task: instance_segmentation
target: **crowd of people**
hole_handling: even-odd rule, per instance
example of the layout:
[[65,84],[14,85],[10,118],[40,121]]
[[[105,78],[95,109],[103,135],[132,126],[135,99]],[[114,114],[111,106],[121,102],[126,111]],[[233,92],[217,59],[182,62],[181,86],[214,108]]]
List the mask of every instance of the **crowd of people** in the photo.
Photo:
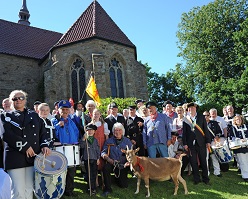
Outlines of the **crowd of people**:
[[[2,107],[0,125],[0,178],[5,180],[0,185],[0,198],[33,198],[33,190],[35,170],[35,157],[41,154],[48,157],[57,146],[78,146],[80,162],[84,163],[85,176],[88,186],[87,190],[90,195],[95,195],[100,184],[98,174],[102,176],[101,182],[103,189],[102,196],[108,196],[112,191],[111,173],[113,173],[118,186],[122,188],[128,188],[128,179],[129,163],[121,150],[127,147],[140,148],[138,155],[153,158],[178,158],[182,152],[186,154],[182,160],[182,176],[187,170],[187,175],[192,175],[194,184],[202,183],[210,184],[210,167],[213,166],[213,174],[222,178],[221,172],[228,171],[230,159],[226,156],[232,155],[244,181],[248,182],[248,131],[243,117],[234,113],[234,108],[230,105],[223,108],[223,117],[219,116],[215,108],[199,113],[197,104],[192,102],[175,107],[173,103],[168,100],[163,103],[163,113],[159,112],[156,102],[139,99],[119,113],[118,106],[115,102],[108,104],[107,117],[105,119],[93,100],[88,100],[86,104],[81,101],[74,104],[67,100],[56,101],[52,111],[47,103],[36,101],[32,110],[26,107],[27,93],[21,90],[13,90],[8,97],[2,101]],[[75,174],[77,163],[67,166],[64,195],[73,196]],[[75,150],[71,152],[67,158],[74,156]],[[232,151],[227,154],[225,150]]]

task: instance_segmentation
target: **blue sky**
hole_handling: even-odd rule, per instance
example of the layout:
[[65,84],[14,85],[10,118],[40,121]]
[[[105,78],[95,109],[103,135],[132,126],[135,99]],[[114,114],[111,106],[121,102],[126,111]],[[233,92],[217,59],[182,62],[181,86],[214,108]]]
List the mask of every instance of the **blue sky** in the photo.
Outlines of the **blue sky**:
[[[160,74],[164,74],[171,69],[174,69],[176,63],[183,61],[177,57],[178,51],[176,34],[178,23],[179,25],[182,13],[190,11],[193,7],[205,5],[214,1],[212,0],[98,0],[98,1],[104,9],[120,28],[136,46],[137,50],[138,60],[148,64],[152,68],[151,71]],[[30,18],[31,26],[63,33],[65,33],[90,4],[94,0],[26,0],[28,9],[30,14]],[[18,22],[18,14],[22,4],[22,0],[1,0],[0,5],[1,10],[0,19],[2,19],[13,22]]]

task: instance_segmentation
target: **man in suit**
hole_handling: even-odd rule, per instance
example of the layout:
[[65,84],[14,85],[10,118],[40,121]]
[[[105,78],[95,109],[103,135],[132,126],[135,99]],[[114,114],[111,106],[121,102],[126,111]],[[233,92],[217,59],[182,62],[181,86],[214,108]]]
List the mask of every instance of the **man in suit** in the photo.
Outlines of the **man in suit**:
[[126,124],[125,119],[122,115],[118,114],[118,105],[114,102],[113,102],[109,104],[109,108],[110,114],[105,118],[105,122],[108,124],[108,128],[110,131],[109,137],[112,137],[113,135],[112,129],[114,124],[117,122],[121,123],[124,127],[126,131]]
[[142,137],[143,126],[144,120],[136,115],[136,106],[129,106],[129,115],[126,121],[127,129],[127,136],[131,141],[134,146],[134,148],[138,148],[139,146],[140,150],[138,151],[138,155],[141,156],[145,156],[145,151],[143,143],[143,135]]
[[187,104],[187,107],[189,114],[183,122],[183,143],[185,150],[189,152],[189,156],[191,165],[192,167],[194,180],[194,184],[199,184],[197,183],[201,182],[199,171],[197,156],[199,159],[202,170],[202,180],[205,184],[209,184],[208,170],[206,161],[207,151],[210,147],[210,142],[211,142],[206,120],[203,115],[196,112],[198,105],[192,102]]

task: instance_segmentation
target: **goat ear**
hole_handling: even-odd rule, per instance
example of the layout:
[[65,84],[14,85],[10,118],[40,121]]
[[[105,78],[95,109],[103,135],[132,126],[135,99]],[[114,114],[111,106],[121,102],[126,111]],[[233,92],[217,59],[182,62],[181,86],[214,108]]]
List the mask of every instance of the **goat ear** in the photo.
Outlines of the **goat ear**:
[[136,154],[140,149],[139,146],[135,151]]

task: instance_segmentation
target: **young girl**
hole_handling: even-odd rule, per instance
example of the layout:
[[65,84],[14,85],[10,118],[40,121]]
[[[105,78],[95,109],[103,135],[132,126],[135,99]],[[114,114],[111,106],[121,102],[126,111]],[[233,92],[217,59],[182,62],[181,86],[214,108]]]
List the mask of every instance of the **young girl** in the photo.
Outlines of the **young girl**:
[[[99,109],[94,109],[92,118],[92,122],[91,123],[97,126],[97,129],[94,135],[94,136],[98,141],[100,148],[101,152],[103,147],[103,146],[106,139],[108,139],[108,136],[110,132],[107,124],[103,119],[101,115],[101,113]],[[100,160],[100,164],[98,166],[98,170],[102,170],[103,164],[104,162],[102,158]]]
[[100,160],[100,148],[97,139],[94,138],[94,135],[97,129],[97,126],[93,124],[89,123],[91,124],[86,125],[85,130],[86,128],[86,134],[83,139],[83,142],[81,143],[82,153],[83,151],[82,157],[82,161],[84,161],[84,165],[86,170],[86,178],[91,195],[95,195],[96,193],[96,186],[97,168],[98,164],[99,166]]

